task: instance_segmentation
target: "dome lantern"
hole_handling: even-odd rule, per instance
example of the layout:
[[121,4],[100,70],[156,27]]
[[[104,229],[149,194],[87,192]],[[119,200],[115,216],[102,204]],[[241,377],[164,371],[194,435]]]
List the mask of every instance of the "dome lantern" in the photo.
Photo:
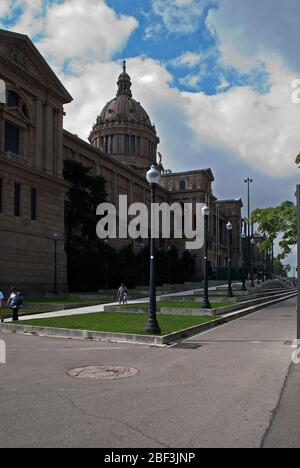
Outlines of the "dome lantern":
[[132,85],[130,77],[127,73],[126,70],[126,62],[124,59],[123,66],[123,73],[119,76],[118,83],[118,88],[117,97],[124,95],[130,97],[132,97],[131,87]]

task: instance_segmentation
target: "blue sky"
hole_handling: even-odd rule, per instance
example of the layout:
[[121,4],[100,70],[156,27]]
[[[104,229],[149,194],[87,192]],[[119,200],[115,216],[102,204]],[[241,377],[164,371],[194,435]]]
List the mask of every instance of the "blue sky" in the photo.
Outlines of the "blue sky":
[[218,197],[245,198],[246,190],[243,180],[249,176],[255,179],[252,194],[252,206],[264,207],[279,204],[284,200],[294,198],[295,185],[300,179],[294,160],[300,149],[300,105],[293,104],[291,98],[293,80],[300,78],[299,34],[300,0],[290,0],[284,3],[280,0],[151,0],[0,0],[0,27],[29,35],[74,98],[74,102],[66,107],[65,127],[85,139],[103,106],[115,96],[117,79],[123,58],[127,59],[128,71],[132,78],[134,98],[141,102],[156,125],[161,142],[159,150],[163,155],[165,166],[173,170],[188,170],[211,167],[215,176],[214,191]]

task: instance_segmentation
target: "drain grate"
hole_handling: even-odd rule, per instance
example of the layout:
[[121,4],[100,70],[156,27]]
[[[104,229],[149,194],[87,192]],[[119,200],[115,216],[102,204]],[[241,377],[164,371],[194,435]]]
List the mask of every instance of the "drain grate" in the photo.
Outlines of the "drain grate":
[[191,342],[187,342],[183,343],[184,342],[180,343],[179,343],[172,347],[174,349],[180,349],[191,350],[195,350],[209,345],[204,343]]

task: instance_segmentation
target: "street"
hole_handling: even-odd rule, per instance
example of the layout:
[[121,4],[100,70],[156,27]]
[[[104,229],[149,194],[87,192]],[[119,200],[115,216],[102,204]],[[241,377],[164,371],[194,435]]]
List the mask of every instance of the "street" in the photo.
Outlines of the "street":
[[[292,344],[296,331],[296,298],[194,337],[183,344],[167,348],[160,348],[129,344],[107,343],[5,334],[0,332],[0,339],[5,340],[7,347],[7,365],[0,365],[0,419],[0,447],[68,447],[143,448],[257,447],[266,446],[300,446],[299,397],[300,368],[291,366]],[[85,380],[68,376],[67,372],[74,368],[97,365],[122,366],[137,369],[138,373],[132,377],[108,381]],[[293,428],[289,422],[292,413]]]

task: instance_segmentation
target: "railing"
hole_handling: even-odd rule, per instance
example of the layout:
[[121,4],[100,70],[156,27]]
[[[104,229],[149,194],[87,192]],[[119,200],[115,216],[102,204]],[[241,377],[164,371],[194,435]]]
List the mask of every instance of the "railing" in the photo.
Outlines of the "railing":
[[24,166],[28,166],[30,165],[30,161],[22,156],[14,153],[12,152],[0,152],[0,155],[3,157],[8,159],[17,164],[20,164]]

